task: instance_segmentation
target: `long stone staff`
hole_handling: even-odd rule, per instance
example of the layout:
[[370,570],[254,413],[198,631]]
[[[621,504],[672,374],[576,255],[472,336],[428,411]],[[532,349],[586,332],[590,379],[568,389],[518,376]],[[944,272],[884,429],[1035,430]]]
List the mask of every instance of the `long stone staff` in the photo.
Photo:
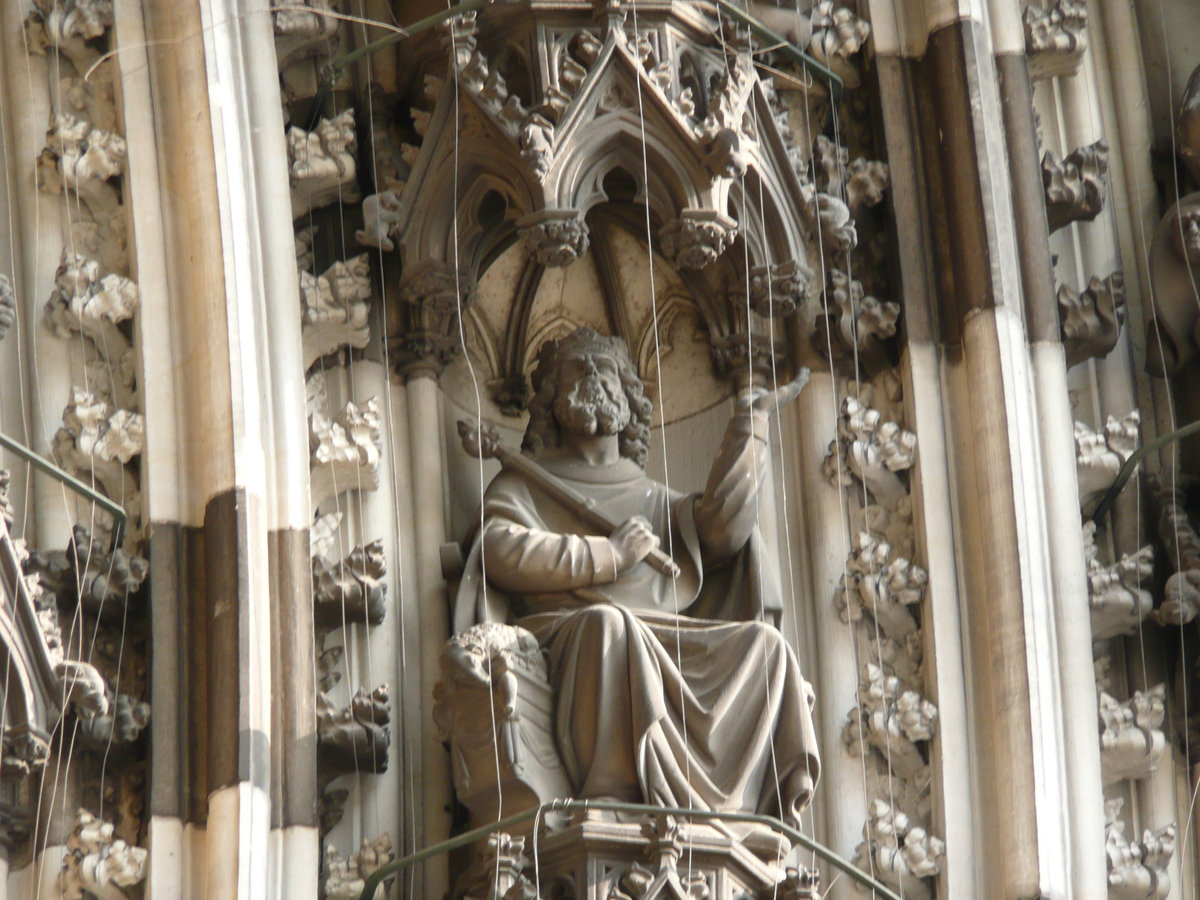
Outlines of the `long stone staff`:
[[[480,430],[467,420],[459,420],[457,426],[465,452],[475,458],[498,459],[505,468],[518,472],[592,527],[606,534],[611,534],[620,524],[597,507],[594,499],[584,496],[563,482],[532,460],[502,442],[495,426],[485,425]],[[669,555],[656,548],[645,557],[645,561],[657,571],[671,578],[681,575],[680,568]]]

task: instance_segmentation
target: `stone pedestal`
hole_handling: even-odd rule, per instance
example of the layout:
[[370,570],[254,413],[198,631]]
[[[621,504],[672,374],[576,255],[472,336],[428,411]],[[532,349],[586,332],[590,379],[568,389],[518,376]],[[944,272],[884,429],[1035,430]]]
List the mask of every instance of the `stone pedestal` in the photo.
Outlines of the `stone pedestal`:
[[539,833],[535,845],[527,838],[501,834],[492,836],[474,864],[455,887],[453,895],[471,900],[523,900],[537,896],[553,900],[767,900],[774,897],[795,900],[818,895],[816,877],[804,870],[786,870],[763,860],[719,824],[688,824],[666,815],[635,822],[617,822],[593,812],[575,817],[564,829]]

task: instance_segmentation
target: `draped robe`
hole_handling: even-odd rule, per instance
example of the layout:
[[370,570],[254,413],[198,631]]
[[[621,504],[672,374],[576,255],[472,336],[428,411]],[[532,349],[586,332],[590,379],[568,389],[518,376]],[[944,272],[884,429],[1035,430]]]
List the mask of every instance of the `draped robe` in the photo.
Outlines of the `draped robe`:
[[742,412],[732,418],[702,495],[683,495],[649,478],[628,458],[608,466],[593,466],[549,450],[536,459],[546,470],[591,499],[616,522],[642,514],[684,572],[673,581],[642,562],[620,574],[611,541],[519,474],[503,470],[485,491],[482,529],[469,554],[455,609],[456,632],[480,621],[510,621],[533,632],[548,655],[558,749],[577,796],[707,809],[775,814],[795,822],[820,771],[811,711],[812,693],[795,656],[776,628],[782,604],[775,563],[766,556],[756,524],[758,497],[769,458],[766,415]]

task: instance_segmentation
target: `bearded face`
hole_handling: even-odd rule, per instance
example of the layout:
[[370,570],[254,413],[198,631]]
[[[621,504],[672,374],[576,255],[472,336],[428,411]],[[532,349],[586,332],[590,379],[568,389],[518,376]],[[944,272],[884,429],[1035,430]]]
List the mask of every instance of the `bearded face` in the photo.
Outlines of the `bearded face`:
[[560,366],[553,412],[561,430],[571,434],[609,436],[618,434],[629,424],[631,413],[615,359],[603,354],[594,353],[568,357]]

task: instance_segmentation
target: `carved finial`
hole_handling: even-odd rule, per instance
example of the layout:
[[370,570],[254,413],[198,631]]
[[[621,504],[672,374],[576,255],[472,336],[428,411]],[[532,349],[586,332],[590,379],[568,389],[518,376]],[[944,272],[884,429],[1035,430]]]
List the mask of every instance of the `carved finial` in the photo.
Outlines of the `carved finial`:
[[1105,785],[1124,780],[1149,778],[1154,772],[1165,751],[1166,739],[1161,727],[1165,716],[1166,686],[1161,684],[1148,691],[1135,691],[1131,699],[1121,702],[1104,691],[1099,693],[1099,704],[1101,759]]
[[347,490],[376,490],[379,484],[379,465],[382,453],[382,441],[377,399],[371,398],[360,406],[349,400],[336,418],[332,421],[318,411],[309,415],[310,475],[310,495],[314,509],[319,507],[324,501]]
[[364,349],[370,341],[369,317],[372,292],[369,255],[362,254],[344,262],[336,262],[319,277],[302,270],[299,274],[305,367],[310,367],[319,359],[344,347]]
[[854,862],[861,868],[874,872],[879,879],[898,890],[904,897],[925,899],[932,895],[924,879],[940,873],[940,862],[945,853],[945,843],[922,828],[911,823],[908,815],[896,809],[886,801],[876,798],[871,805],[868,820],[863,829],[864,842],[858,846]]
[[1062,339],[1066,353],[1068,369],[1090,358],[1102,358],[1108,355],[1116,345],[1126,316],[1124,276],[1120,269],[1103,279],[1094,275],[1081,293],[1066,285],[1060,285],[1057,294]]
[[338,710],[324,692],[318,692],[317,699],[318,761],[326,771],[382,773],[387,770],[390,744],[390,699],[388,686],[384,683],[369,693],[362,687],[355,693],[347,707]]
[[1077,469],[1081,507],[1086,508],[1100,497],[1114,482],[1119,471],[1124,463],[1136,450],[1139,442],[1140,412],[1134,409],[1121,420],[1109,415],[1103,430],[1094,431],[1082,422],[1075,422],[1074,433],[1077,449]]
[[354,109],[348,109],[331,119],[322,118],[313,132],[307,132],[293,125],[287,132],[287,144],[293,219],[313,210],[339,201],[351,203],[358,201],[355,154],[357,148]]

